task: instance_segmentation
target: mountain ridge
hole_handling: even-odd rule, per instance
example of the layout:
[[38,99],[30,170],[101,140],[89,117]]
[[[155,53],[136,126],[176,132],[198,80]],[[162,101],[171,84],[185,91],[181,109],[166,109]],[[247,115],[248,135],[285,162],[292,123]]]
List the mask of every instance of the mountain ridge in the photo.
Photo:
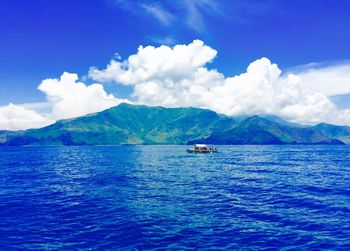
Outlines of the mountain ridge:
[[124,103],[97,113],[70,119],[60,120],[53,124],[43,128],[9,133],[0,131],[0,145],[95,145],[134,144],[186,144],[201,143],[224,144],[342,144],[350,138],[350,127],[326,126],[295,126],[290,122],[283,123],[281,119],[275,116],[271,119],[262,117],[257,115],[239,119],[220,114],[210,110],[192,107],[186,108],[166,108],[158,106],[153,107],[142,105],[134,105]]

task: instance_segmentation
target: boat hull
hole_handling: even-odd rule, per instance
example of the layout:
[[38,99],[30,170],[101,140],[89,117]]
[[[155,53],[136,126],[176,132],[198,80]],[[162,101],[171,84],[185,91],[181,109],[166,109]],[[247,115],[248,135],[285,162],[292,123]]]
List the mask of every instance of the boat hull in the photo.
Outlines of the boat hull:
[[191,149],[187,149],[187,152],[190,153],[214,153],[219,151],[216,150],[199,150]]

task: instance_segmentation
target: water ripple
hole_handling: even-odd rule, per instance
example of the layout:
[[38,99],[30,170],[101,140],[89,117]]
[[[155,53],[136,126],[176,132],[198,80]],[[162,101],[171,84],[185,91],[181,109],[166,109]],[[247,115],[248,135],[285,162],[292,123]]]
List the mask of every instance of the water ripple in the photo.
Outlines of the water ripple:
[[207,249],[218,250],[236,249],[251,250],[283,249],[288,250],[321,249],[350,250],[350,146],[220,146],[220,153],[204,155],[186,153],[186,146],[106,146],[94,147],[83,146],[79,147],[0,147],[0,250],[20,249],[31,250],[75,250],[79,249],[100,250],[130,249],[179,250]]

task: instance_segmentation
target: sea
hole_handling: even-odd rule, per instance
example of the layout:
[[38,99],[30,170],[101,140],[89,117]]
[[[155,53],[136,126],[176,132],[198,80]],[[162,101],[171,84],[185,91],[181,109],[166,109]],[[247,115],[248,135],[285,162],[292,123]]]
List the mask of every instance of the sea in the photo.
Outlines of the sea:
[[0,147],[0,250],[350,250],[350,146],[293,145],[275,146],[242,145],[238,146],[218,146],[219,153],[203,154],[186,153],[187,145],[128,146],[64,146]]

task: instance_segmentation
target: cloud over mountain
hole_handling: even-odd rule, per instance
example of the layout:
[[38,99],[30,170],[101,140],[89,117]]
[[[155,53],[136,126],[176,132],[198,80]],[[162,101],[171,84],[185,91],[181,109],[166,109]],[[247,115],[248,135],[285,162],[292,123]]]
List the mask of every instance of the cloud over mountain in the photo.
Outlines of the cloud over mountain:
[[[172,47],[163,45],[158,47],[151,46],[139,47],[137,53],[131,55],[124,61],[119,58],[111,60],[105,69],[100,70],[94,67],[89,69],[89,77],[102,83],[111,82],[132,87],[135,103],[153,106],[176,107],[194,107],[207,108],[229,116],[269,114],[277,115],[289,121],[310,124],[322,122],[350,125],[350,109],[338,109],[328,96],[334,93],[348,93],[347,81],[346,66],[331,68],[320,68],[307,71],[303,69],[292,73],[283,74],[278,66],[265,57],[250,63],[244,73],[234,76],[225,76],[216,69],[211,69],[207,67],[216,57],[217,51],[199,40],[195,40],[191,43],[176,45]],[[94,84],[88,85],[78,80],[78,75],[66,72],[58,79],[46,79],[41,82],[38,89],[46,95],[47,103],[39,103],[41,107],[45,106],[45,113],[36,108],[38,103],[19,105],[11,105],[0,107],[0,129],[17,130],[44,126],[60,119],[71,118],[101,111],[124,102],[131,102],[126,99],[120,99],[106,92],[101,84]],[[330,89],[332,79],[336,80],[334,91]]]
[[78,78],[77,74],[73,74],[65,72],[62,75],[60,79],[45,79],[37,88],[45,94],[52,108],[52,117],[55,119],[62,119],[71,118],[96,112],[115,106],[122,102],[126,102],[126,100],[116,98],[114,95],[106,93],[102,85],[98,84],[93,84],[88,86],[81,82],[77,82]]
[[42,116],[36,112],[14,104],[10,103],[9,105],[0,107],[0,130],[21,130],[31,128],[38,128],[46,126],[55,122],[51,120]]
[[122,62],[115,60],[111,60],[110,63],[105,70],[99,70],[93,67],[90,69],[89,74],[93,79],[104,82],[113,81],[126,85],[133,85],[141,82],[153,80],[163,80],[178,81],[187,77],[195,71],[214,59],[217,53],[217,51],[204,44],[201,40],[194,40],[190,45],[176,45],[173,47],[163,45],[159,47],[149,46],[139,46],[137,54],[129,56],[127,60]]
[[236,76],[226,77],[217,70],[210,70],[205,66],[215,58],[217,52],[199,40],[195,40],[187,45],[177,45],[173,47],[165,46],[156,47],[150,46],[144,47],[140,46],[136,54],[131,55],[126,61],[112,60],[103,71],[92,67],[89,72],[90,77],[101,82],[114,82],[125,85],[132,85],[134,89],[133,95],[137,98],[139,103],[149,105],[159,105],[167,107],[192,106],[212,109],[220,113],[232,115],[275,114],[291,121],[305,123],[315,123],[323,121],[339,124],[349,124],[350,120],[348,116],[350,110],[339,110],[324,93],[307,88],[300,77],[294,74],[283,75],[281,71],[276,64],[271,63],[269,59],[265,58],[258,59],[249,65],[246,72]]
[[347,62],[328,64],[329,65],[319,64],[307,64],[309,65],[298,67],[296,70],[295,68],[293,73],[299,76],[305,88],[314,91],[322,92],[324,94],[328,96],[332,96],[348,94],[350,93],[350,61],[345,61]]
[[[77,74],[73,74],[65,72],[59,79],[47,79],[42,81],[38,87],[38,89],[46,95],[47,103],[37,103],[17,105],[11,104],[6,106],[0,107],[0,129],[11,130],[19,130],[31,128],[39,128],[53,123],[57,120],[71,118],[101,111],[117,105],[123,102],[129,102],[128,100],[116,98],[114,95],[106,93],[102,85],[98,84],[87,85],[81,82],[77,82],[78,78]],[[46,111],[45,114],[40,114],[42,106],[45,106]]]

